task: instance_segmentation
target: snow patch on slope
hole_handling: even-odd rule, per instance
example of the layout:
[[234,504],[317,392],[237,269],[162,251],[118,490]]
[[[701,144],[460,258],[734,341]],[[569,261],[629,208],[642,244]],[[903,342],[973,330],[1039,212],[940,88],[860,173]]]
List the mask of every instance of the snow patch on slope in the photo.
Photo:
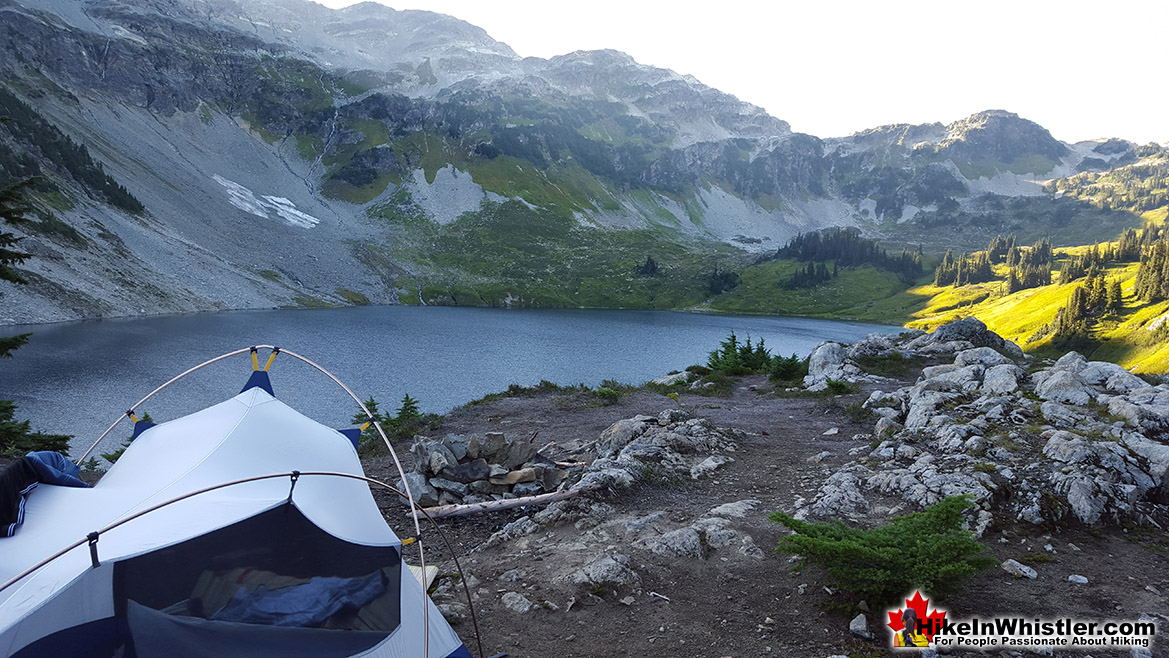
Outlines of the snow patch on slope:
[[280,219],[292,226],[304,228],[314,228],[321,220],[295,208],[295,204],[287,198],[267,195],[258,198],[249,188],[216,174],[211,177],[226,190],[229,202],[234,206],[244,211],[259,217]]

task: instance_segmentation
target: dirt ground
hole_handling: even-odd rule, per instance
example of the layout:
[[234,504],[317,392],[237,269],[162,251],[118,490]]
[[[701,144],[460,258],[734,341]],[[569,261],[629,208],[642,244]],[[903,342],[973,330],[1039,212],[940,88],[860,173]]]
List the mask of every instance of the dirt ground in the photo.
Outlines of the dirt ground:
[[[441,524],[469,575],[484,657],[504,652],[516,658],[653,655],[674,656],[892,656],[882,610],[866,615],[875,640],[854,638],[847,629],[854,611],[844,610],[845,596],[827,591],[825,574],[813,568],[792,574],[790,556],[771,552],[786,530],[766,518],[772,510],[792,511],[797,496],[811,496],[832,468],[851,460],[847,450],[871,442],[872,421],[851,422],[842,406],[865,399],[866,392],[840,397],[836,406],[810,398],[775,397],[764,377],[745,377],[726,399],[682,394],[681,405],[717,425],[745,431],[731,462],[707,478],[646,484],[604,500],[623,515],[639,516],[665,510],[671,522],[689,523],[719,504],[749,499],[761,502],[735,526],[766,552],[762,559],[748,559],[715,550],[705,559],[667,558],[628,544],[598,547],[598,551],[626,554],[641,577],[641,587],[630,591],[586,592],[566,582],[567,565],[559,548],[577,541],[582,531],[567,523],[531,537],[472,552],[494,531],[534,510],[516,510],[445,520]],[[1135,621],[1141,613],[1169,615],[1169,542],[1164,535],[1110,528],[1059,529],[1038,527],[991,528],[982,541],[999,561],[1042,552],[1032,563],[1039,573],[1038,580],[1018,579],[995,567],[977,575],[963,594],[937,602],[953,619],[1012,613],[1029,617]],[[561,394],[501,399],[452,412],[433,436],[503,431],[510,436],[533,436],[538,444],[554,441],[569,451],[594,440],[613,422],[639,414],[655,414],[680,404],[655,392],[637,391],[610,406],[589,407]],[[445,574],[454,574],[454,564],[435,532],[424,530],[427,560]],[[542,606],[523,614],[510,611],[500,600],[506,592],[517,592]],[[396,481],[388,458],[373,458],[366,463],[369,473]],[[474,655],[480,654],[471,622],[466,618],[454,626]],[[387,516],[397,529],[406,527],[400,502],[384,497]],[[1129,656],[1129,651],[1096,651],[1056,651],[1056,655]],[[1153,646],[1153,656],[1169,656],[1169,639]],[[1071,573],[1088,577],[1087,586],[1067,582]],[[817,464],[808,459],[825,450],[832,454]],[[456,598],[435,598],[466,603],[460,589]]]

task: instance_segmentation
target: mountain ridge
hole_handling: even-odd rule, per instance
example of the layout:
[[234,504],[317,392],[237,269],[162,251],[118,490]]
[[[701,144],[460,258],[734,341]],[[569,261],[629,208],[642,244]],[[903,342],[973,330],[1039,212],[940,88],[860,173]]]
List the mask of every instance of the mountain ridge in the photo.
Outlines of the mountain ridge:
[[[124,216],[62,178],[61,187],[75,208],[53,211],[84,238],[85,248],[59,243],[52,235],[30,234],[28,240],[63,256],[27,264],[46,283],[5,291],[5,322],[19,322],[147,312],[127,282],[144,279],[156,286],[155,312],[295,305],[402,302],[573,305],[585,289],[627,288],[633,297],[583,295],[599,305],[703,304],[705,278],[777,248],[799,232],[850,225],[890,242],[942,240],[936,227],[958,220],[972,245],[1005,222],[994,199],[1035,199],[1026,210],[1037,224],[1061,209],[1043,181],[1133,157],[1137,147],[1125,141],[1064,145],[1039,125],[1005,111],[985,111],[951,123],[878,127],[846,137],[825,139],[793,132],[787,123],[689,76],[641,64],[617,51],[574,52],[548,59],[522,58],[480,29],[450,17],[359,4],[341,11],[322,8],[294,27],[286,16],[311,4],[292,0],[88,0],[3,0],[0,15],[7,38],[0,55],[11,89],[94,153],[113,177],[144,201],[143,217]],[[586,252],[605,265],[585,277],[562,271],[551,284],[505,272],[530,270],[531,263],[486,262],[523,246],[524,235],[508,232],[535,222],[569,222],[551,237],[555,261],[577,261]],[[371,55],[339,48],[390,32],[406,34],[378,54],[378,69],[320,65],[339,52],[368,65]],[[654,249],[675,254],[660,280],[642,281],[631,272]],[[464,241],[484,226],[502,252],[484,254]],[[1100,209],[1073,207],[1072,224],[1100,223]],[[1111,211],[1104,228],[1134,223],[1123,211]],[[204,286],[186,271],[213,271],[216,282]],[[245,246],[259,233],[268,247],[260,252]],[[128,246],[129,258],[114,257],[116,241]]]

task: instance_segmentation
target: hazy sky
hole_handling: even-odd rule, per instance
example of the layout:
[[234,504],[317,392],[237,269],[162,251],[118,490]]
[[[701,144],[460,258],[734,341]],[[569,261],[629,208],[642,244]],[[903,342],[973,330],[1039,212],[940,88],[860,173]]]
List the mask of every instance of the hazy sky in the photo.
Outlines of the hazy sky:
[[[1065,142],[1115,135],[1138,142],[1169,142],[1169,91],[1164,29],[1169,26],[1169,2],[1112,0],[1105,2],[1014,0],[845,1],[819,0],[784,1],[602,0],[571,2],[560,0],[383,0],[396,9],[424,9],[452,15],[479,26],[523,56],[548,57],[582,49],[610,48],[624,51],[640,62],[695,76],[704,83],[762,107],[797,130],[828,138],[891,122],[949,122],[985,109],[1005,109],[1040,123]],[[333,8],[353,4],[352,0],[322,0]]]

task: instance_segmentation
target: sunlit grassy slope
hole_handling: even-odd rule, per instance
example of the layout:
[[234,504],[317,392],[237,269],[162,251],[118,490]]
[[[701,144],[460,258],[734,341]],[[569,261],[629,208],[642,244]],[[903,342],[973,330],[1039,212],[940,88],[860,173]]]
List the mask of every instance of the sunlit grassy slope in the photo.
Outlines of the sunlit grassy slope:
[[1161,373],[1169,371],[1169,343],[1157,340],[1150,329],[1155,321],[1169,312],[1169,302],[1147,303],[1136,299],[1133,294],[1133,281],[1137,268],[1137,264],[1124,264],[1107,268],[1106,278],[1121,279],[1125,305],[1120,313],[1102,318],[1095,323],[1087,340],[1072,344],[1053,345],[1050,338],[1042,336],[1044,327],[1052,321],[1058,308],[1066,303],[1072,292],[1083,280],[1060,284],[1056,275],[1054,284],[1025,290],[1008,295],[1004,294],[1004,281],[997,281],[957,288],[922,285],[871,305],[866,313],[855,313],[854,317],[876,321],[889,321],[904,313],[908,316],[907,326],[929,330],[960,317],[973,316],[983,320],[991,330],[1015,342],[1029,352],[1045,356],[1057,356],[1071,349],[1079,350],[1091,359],[1113,361],[1138,372]]

